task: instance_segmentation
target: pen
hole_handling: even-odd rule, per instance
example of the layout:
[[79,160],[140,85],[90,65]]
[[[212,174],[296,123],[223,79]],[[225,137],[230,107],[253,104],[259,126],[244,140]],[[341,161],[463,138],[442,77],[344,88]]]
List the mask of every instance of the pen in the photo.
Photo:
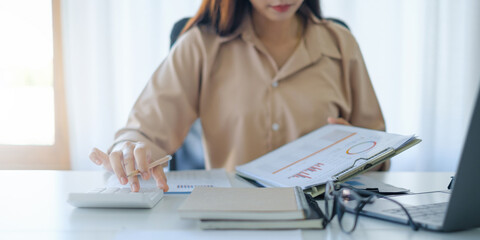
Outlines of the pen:
[[[148,169],[151,169],[155,167],[165,163],[171,160],[172,158],[172,156],[170,155],[166,155],[166,156],[153,162],[152,162],[148,165]],[[135,175],[139,174],[141,172],[137,169],[127,175],[128,178]]]

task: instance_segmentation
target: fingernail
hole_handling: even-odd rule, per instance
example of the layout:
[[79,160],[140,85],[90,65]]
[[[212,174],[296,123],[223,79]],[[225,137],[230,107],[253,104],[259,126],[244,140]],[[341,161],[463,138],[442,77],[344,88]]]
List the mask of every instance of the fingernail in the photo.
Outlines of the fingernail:
[[102,163],[100,160],[96,160],[96,164],[99,165]]
[[131,191],[134,192],[138,191],[137,188],[138,190],[137,183],[132,183],[131,186]]
[[169,188],[169,186],[167,185],[165,185],[160,188],[163,189],[164,192],[168,192]]
[[147,172],[143,172],[142,174],[142,178],[145,180],[149,180],[148,179],[149,176]]
[[124,185],[128,183],[128,181],[126,177],[121,177],[120,181],[122,185],[123,184]]

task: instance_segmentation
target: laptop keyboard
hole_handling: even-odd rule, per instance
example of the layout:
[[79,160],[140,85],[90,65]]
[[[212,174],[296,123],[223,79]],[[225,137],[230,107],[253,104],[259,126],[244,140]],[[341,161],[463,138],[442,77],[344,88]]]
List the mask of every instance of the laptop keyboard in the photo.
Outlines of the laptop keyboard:
[[[415,220],[420,220],[438,222],[442,222],[446,213],[448,202],[444,202],[442,203],[428,204],[422,205],[405,207],[411,216]],[[384,212],[399,215],[405,216],[406,215],[401,208],[396,208],[390,209],[383,210]]]

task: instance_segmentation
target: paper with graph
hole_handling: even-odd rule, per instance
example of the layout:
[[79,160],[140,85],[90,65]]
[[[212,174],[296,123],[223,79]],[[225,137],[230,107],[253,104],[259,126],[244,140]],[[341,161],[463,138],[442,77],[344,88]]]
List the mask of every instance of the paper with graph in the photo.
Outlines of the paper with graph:
[[324,184],[329,180],[337,181],[354,175],[391,157],[421,141],[413,135],[406,136],[350,126],[340,125],[327,125],[279,148],[251,162],[237,167],[236,170],[239,175],[252,179],[266,186],[279,187],[286,187],[299,186],[305,189],[310,187]]

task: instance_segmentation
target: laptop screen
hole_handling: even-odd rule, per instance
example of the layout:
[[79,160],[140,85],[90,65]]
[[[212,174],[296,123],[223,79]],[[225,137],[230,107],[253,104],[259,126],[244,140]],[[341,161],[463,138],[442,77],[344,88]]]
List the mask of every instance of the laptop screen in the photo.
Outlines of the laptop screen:
[[468,228],[480,226],[480,206],[478,203],[478,199],[480,199],[480,188],[478,184],[480,173],[480,95],[478,93],[474,108],[462,153],[457,170],[450,201],[444,225],[445,230],[467,229]]

